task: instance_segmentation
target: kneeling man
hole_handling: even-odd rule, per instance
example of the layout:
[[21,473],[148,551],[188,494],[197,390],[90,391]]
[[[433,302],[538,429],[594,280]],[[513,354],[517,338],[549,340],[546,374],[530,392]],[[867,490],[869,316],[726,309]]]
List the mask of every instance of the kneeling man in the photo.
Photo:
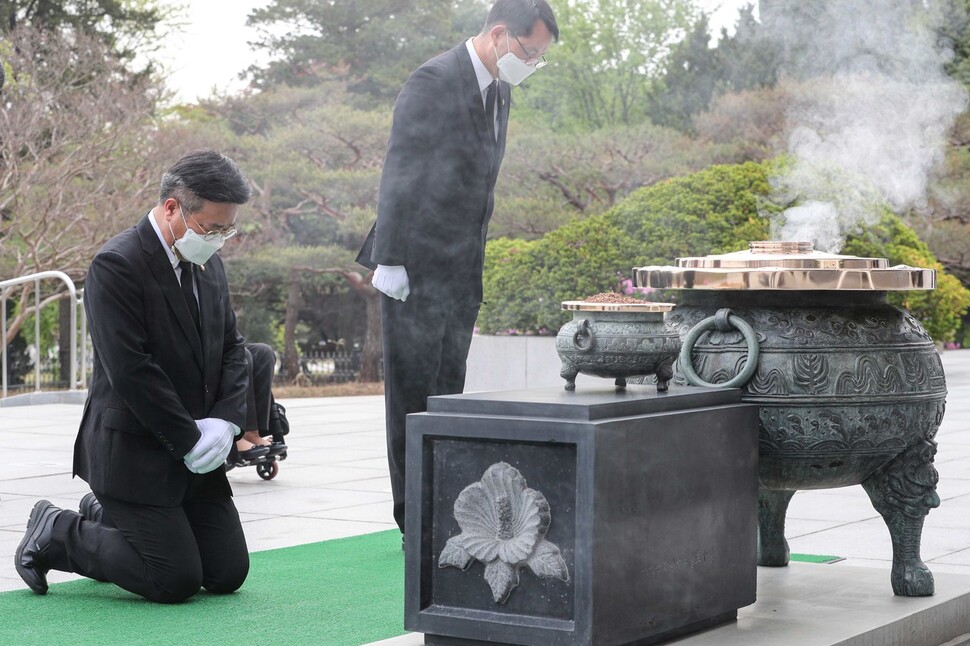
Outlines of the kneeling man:
[[215,253],[234,233],[238,206],[250,200],[250,185],[233,160],[215,151],[199,151],[183,157],[163,175],[158,204],[133,227],[109,240],[96,255],[85,278],[84,304],[94,348],[94,370],[74,451],[74,473],[88,482],[93,492],[82,499],[79,514],[39,500],[31,512],[25,535],[15,554],[15,569],[36,594],[46,594],[48,570],[68,571],[112,583],[152,601],[167,603],[184,601],[203,587],[214,593],[231,593],[241,586],[249,571],[248,550],[224,468],[225,459],[246,418],[247,367],[243,339],[237,332],[222,261]]

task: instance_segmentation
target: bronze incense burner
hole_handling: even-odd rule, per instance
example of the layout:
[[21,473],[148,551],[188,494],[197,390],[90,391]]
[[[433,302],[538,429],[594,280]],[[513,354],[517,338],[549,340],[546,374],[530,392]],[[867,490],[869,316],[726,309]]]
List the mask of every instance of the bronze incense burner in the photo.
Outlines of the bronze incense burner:
[[935,289],[935,271],[905,266],[889,267],[887,260],[819,253],[808,243],[753,242],[749,251],[707,257],[679,258],[674,265],[635,268],[636,285],[680,290],[680,302],[666,318],[666,325],[684,341],[674,368],[674,383],[742,388],[742,401],[759,404],[759,565],[786,566],[790,555],[784,535],[785,512],[795,490],[829,488],[861,484],[888,526],[893,546],[892,586],[896,595],[923,596],[934,594],[933,576],[919,556],[923,517],[941,502],[936,492],[938,474],[932,462],[937,449],[934,439],[944,413],[946,386],[941,362],[931,337],[911,314],[887,303],[888,291]]
[[573,312],[573,320],[561,327],[556,340],[556,347],[562,363],[561,375],[566,381],[565,390],[575,390],[575,378],[579,373],[614,379],[617,388],[624,388],[628,377],[656,375],[658,391],[665,391],[672,376],[672,366],[681,349],[681,341],[676,331],[666,328],[663,315],[675,306],[667,303],[609,303],[578,301],[562,302],[562,309]]

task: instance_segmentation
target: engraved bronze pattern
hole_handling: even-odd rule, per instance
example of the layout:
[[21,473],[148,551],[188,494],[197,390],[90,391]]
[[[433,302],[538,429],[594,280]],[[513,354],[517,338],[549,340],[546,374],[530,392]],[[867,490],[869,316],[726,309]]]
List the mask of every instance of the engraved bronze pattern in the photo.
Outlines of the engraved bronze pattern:
[[[685,289],[681,293],[681,302],[666,318],[667,325],[683,339],[702,321],[726,307],[754,328],[760,348],[757,371],[742,388],[742,401],[759,405],[760,428],[759,565],[787,565],[789,555],[784,533],[784,517],[792,491],[862,484],[889,529],[893,544],[892,588],[897,595],[922,596],[934,594],[933,575],[920,559],[919,546],[924,515],[939,503],[933,459],[936,449],[934,437],[945,413],[946,384],[942,364],[930,336],[913,316],[886,303],[885,293],[805,292]],[[739,331],[711,330],[697,337],[690,358],[699,379],[715,384],[727,382],[744,362],[748,346]],[[674,384],[687,384],[678,360],[674,365]]]
[[665,326],[663,308],[635,311],[620,309],[583,309],[572,307],[574,318],[560,329],[556,341],[556,348],[562,362],[561,375],[566,381],[565,390],[575,390],[575,378],[579,373],[614,379],[617,387],[625,387],[627,377],[657,375],[657,390],[665,390],[672,375],[672,363],[681,350],[681,340],[677,333]]

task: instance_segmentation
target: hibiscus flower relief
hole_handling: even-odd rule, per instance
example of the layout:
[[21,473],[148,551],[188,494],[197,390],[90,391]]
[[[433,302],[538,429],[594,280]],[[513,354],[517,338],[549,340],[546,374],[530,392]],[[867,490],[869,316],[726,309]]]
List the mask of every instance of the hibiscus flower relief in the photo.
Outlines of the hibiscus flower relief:
[[494,601],[498,604],[505,604],[514,588],[518,585],[520,568],[527,567],[538,577],[569,581],[568,570],[558,546],[544,539],[551,522],[550,508],[543,494],[527,487],[526,481],[519,471],[507,463],[499,462],[489,467],[480,481],[467,486],[459,495],[454,506],[454,516],[462,531],[448,540],[439,557],[438,567],[457,567],[466,571],[475,560],[485,565],[485,578],[491,589]]

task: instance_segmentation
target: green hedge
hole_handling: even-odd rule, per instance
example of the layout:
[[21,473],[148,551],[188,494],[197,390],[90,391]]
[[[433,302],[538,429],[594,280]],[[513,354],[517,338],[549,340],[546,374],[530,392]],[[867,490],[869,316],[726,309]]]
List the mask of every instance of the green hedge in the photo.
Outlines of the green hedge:
[[[486,249],[485,300],[478,323],[482,333],[525,333],[554,334],[569,317],[559,309],[562,300],[579,300],[602,291],[617,291],[624,279],[630,279],[634,266],[671,264],[676,257],[726,253],[746,249],[748,241],[768,239],[769,225],[767,216],[781,210],[766,199],[770,191],[769,179],[774,163],[717,166],[638,190],[609,211],[562,227],[537,240],[527,241],[504,238],[491,241]],[[890,295],[890,301],[911,310],[938,342],[952,339],[970,302],[970,293],[952,276],[945,273],[930,251],[901,220],[886,209],[879,223],[847,241],[843,254],[889,258],[890,263],[937,269],[938,289],[931,292],[909,292]]]
[[953,341],[961,326],[962,318],[970,306],[970,291],[954,276],[947,273],[926,245],[920,241],[915,233],[887,209],[879,223],[862,234],[849,238],[842,253],[850,255],[883,257],[888,258],[891,264],[936,269],[937,286],[934,291],[890,292],[888,301],[907,310],[917,318],[936,342]]

